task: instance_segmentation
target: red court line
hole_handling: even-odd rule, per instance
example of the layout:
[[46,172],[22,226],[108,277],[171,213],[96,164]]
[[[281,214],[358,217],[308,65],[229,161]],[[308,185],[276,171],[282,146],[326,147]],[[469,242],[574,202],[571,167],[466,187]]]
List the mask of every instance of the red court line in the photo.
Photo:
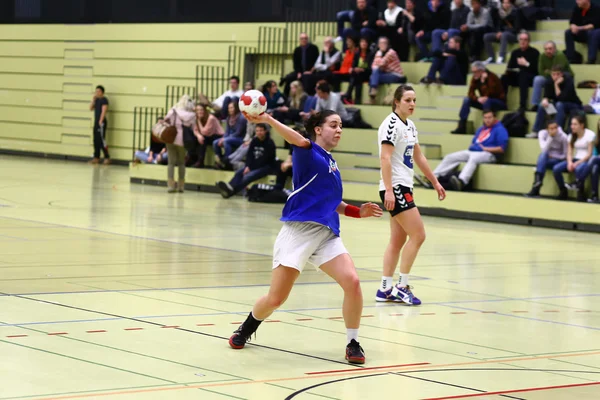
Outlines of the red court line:
[[557,313],[561,311],[558,310],[544,310],[544,312]]
[[[398,365],[381,366],[375,367],[359,368],[360,371],[372,370],[392,368],[418,366],[429,365],[431,364],[426,362],[424,363],[402,364]],[[304,375],[311,375],[326,374],[335,373],[352,372],[356,372],[357,370],[355,367],[354,369],[336,370],[323,371],[313,372],[308,372]]]
[[391,316],[403,316],[403,314],[399,313],[396,313],[392,314],[388,314]]
[[300,319],[296,319],[296,321],[306,321],[313,320],[313,318],[298,318]]
[[145,328],[124,328],[124,330],[129,331],[143,330]]
[[108,331],[104,330],[89,330],[91,331],[86,331],[86,333],[105,333]]
[[181,326],[163,326],[160,328],[178,328]]
[[343,317],[330,317],[327,319],[334,320],[343,319]]
[[531,388],[520,389],[501,391],[491,392],[487,392],[472,394],[443,397],[429,398],[423,400],[440,400],[459,399],[485,396],[527,392],[538,391],[552,390],[568,388],[577,387],[591,386],[600,384],[600,382],[590,382],[592,383],[571,384],[567,385],[551,386]]
[[26,337],[29,335],[22,334],[20,335],[11,335],[5,337],[7,338],[15,338]]
[[263,322],[269,323],[278,322],[282,322],[279,320],[267,320]]
[[213,326],[216,324],[197,324],[197,326]]
[[65,332],[56,332],[52,333],[48,333],[47,335],[66,335],[69,333]]
[[362,318],[374,317],[374,315],[362,315]]

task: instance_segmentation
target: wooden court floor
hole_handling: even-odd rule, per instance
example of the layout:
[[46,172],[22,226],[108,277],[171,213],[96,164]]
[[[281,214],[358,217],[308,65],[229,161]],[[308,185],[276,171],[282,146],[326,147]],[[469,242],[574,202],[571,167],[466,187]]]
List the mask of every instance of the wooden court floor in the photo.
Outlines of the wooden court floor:
[[308,267],[285,305],[261,326],[253,342],[240,352],[228,348],[227,339],[245,317],[257,297],[265,293],[270,277],[272,245],[280,227],[280,206],[250,204],[242,199],[224,200],[218,195],[197,193],[167,194],[165,188],[130,184],[126,167],[92,167],[83,163],[0,156],[0,400],[11,399],[384,399],[592,399],[600,399],[600,235],[425,217],[428,238],[414,267],[412,285],[424,304],[419,308],[374,303],[390,220],[342,220],[342,236],[357,265],[366,301],[359,339],[369,358],[363,368],[344,363],[345,331],[341,315],[342,291],[323,274]]

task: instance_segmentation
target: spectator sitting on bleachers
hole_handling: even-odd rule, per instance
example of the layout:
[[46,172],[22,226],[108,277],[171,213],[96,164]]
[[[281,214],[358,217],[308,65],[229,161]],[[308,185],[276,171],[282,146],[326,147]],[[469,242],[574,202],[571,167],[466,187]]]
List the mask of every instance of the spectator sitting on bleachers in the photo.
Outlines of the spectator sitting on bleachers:
[[[415,34],[415,40],[420,54],[419,54],[421,61],[430,61],[431,55],[427,46],[427,44],[432,42],[432,35],[435,30],[448,31],[450,24],[450,13],[448,8],[443,4],[441,0],[429,0],[428,9],[425,14],[423,28]],[[432,48],[432,50],[441,50],[441,45],[439,49]]]
[[461,162],[467,162],[458,176],[452,175],[449,180],[454,190],[462,190],[470,181],[476,170],[478,165],[482,163],[495,163],[497,160],[497,156],[504,154],[508,145],[509,138],[508,133],[502,123],[496,119],[495,111],[487,109],[483,111],[483,119],[484,125],[478,129],[474,136],[469,149],[449,154],[445,156],[433,172],[436,177],[444,177],[452,173],[458,167]]
[[403,16],[402,12],[403,10],[401,6],[400,8],[395,0],[387,0],[387,7],[383,13],[382,18],[378,19],[376,23],[379,37],[384,36],[389,38],[391,47],[398,53],[400,52],[403,45],[400,40],[400,36],[398,31],[401,27],[402,18]]
[[[571,118],[571,132],[568,136],[569,143],[566,160],[554,166],[553,171],[554,177],[557,183],[560,193],[558,197],[559,200],[566,200],[568,197],[567,189],[577,189],[577,201],[586,201],[584,190],[584,186],[587,170],[587,164],[593,153],[593,147],[596,136],[594,132],[586,128],[584,115],[577,115]],[[575,173],[576,182],[574,187],[566,186],[564,180],[563,173],[570,172]]]
[[135,152],[134,159],[134,163],[157,164],[166,164],[168,160],[168,155],[166,147],[164,143],[157,142],[153,140],[153,136],[151,135],[151,141],[149,147],[144,150],[139,150]]
[[540,8],[536,7],[535,0],[514,0],[514,5],[517,10],[517,22],[519,26],[519,29],[535,30],[535,25],[538,15],[543,15],[545,8]]
[[[360,38],[359,48],[356,51],[353,60],[353,64],[350,73],[349,85],[346,93],[341,96],[345,104],[360,104],[362,100],[362,95],[363,83],[368,82],[371,74],[371,66],[373,62],[374,53],[370,51],[368,39],[366,38]],[[352,100],[352,93],[355,89],[355,94],[354,103]]]
[[292,179],[293,173],[293,161],[292,157],[293,151],[294,146],[290,146],[289,151],[288,157],[283,161],[279,164],[279,168],[277,168],[276,173],[276,184],[274,185],[275,189],[280,190],[284,190],[286,182],[288,177]]
[[249,145],[245,167],[238,169],[229,183],[222,181],[218,182],[217,186],[223,198],[228,198],[245,189],[249,184],[266,176],[273,171],[276,158],[276,145],[270,137],[266,124],[256,124],[256,134]]
[[250,81],[247,81],[244,85],[244,92],[255,89],[254,88],[254,83]]
[[204,163],[207,146],[212,146],[214,142],[222,137],[224,132],[220,122],[215,116],[209,113],[204,105],[196,105],[196,125],[193,132],[195,137],[186,139],[184,143],[188,154],[188,160],[187,165],[196,168],[204,168]]
[[[227,158],[228,164],[226,165],[230,165],[232,169],[236,171],[244,166],[250,143],[255,136],[257,124],[247,121],[246,134],[241,145]],[[269,129],[268,125],[266,129]]]
[[596,155],[590,159],[588,163],[582,179],[585,180],[589,175],[591,180],[591,192],[590,196],[587,201],[590,203],[600,203],[599,194],[600,167],[600,155]]
[[486,33],[484,36],[485,49],[488,57],[484,62],[487,64],[494,62],[494,50],[492,44],[494,42],[500,42],[500,48],[498,56],[496,60],[496,64],[503,64],[506,56],[508,44],[516,43],[518,30],[517,19],[517,10],[511,0],[503,0],[502,7],[498,10],[499,18],[498,26],[496,27],[495,32]]
[[538,137],[541,152],[538,157],[531,191],[525,195],[531,197],[539,197],[544,177],[548,169],[551,170],[558,164],[566,159],[569,142],[566,134],[555,120],[550,120],[547,124],[547,129],[541,130]]
[[[465,85],[468,72],[469,66],[468,56],[465,51],[461,49],[462,39],[460,36],[453,36],[448,41],[447,48],[442,52],[433,53],[434,57],[428,75],[421,79],[421,83],[428,84],[435,82],[440,84],[455,85]],[[439,71],[439,78],[435,77]]]
[[[468,96],[464,98],[462,106],[459,115],[460,119],[457,128],[451,133],[466,133],[467,120],[470,112],[471,107],[479,109],[506,110],[506,96],[501,82],[497,75],[486,69],[486,66],[480,61],[474,61],[471,70],[473,75],[469,87]],[[478,0],[473,0],[474,3]]]
[[[230,102],[228,109],[229,114],[226,121],[226,126],[225,133],[223,137],[213,142],[213,148],[215,155],[215,163],[217,168],[224,168],[229,169],[228,160],[229,156],[243,143],[243,139],[246,132],[247,125],[247,121],[240,111],[238,102]],[[223,148],[225,152],[223,154]]]
[[293,57],[293,61],[294,71],[282,78],[279,84],[280,86],[284,86],[284,95],[287,99],[290,91],[290,84],[294,81],[301,80],[302,76],[306,71],[310,71],[319,56],[319,51],[316,45],[309,42],[309,36],[305,33],[301,33],[299,37],[300,45],[294,50]]
[[290,93],[284,106],[281,106],[274,110],[273,115],[274,118],[283,123],[299,123],[302,119],[300,114],[304,109],[305,103],[307,99],[307,96],[303,89],[302,85],[300,81],[293,81],[290,86]]
[[343,30],[342,37],[343,41],[347,36],[352,35],[362,37],[368,37],[372,40],[376,38],[377,34],[377,27],[376,23],[378,15],[378,9],[369,5],[368,5],[366,0],[356,0],[356,7],[353,11],[353,14],[351,20],[351,28],[347,28]]
[[340,92],[341,82],[347,82],[351,79],[350,71],[352,67],[355,55],[358,45],[358,38],[349,35],[346,39],[346,51],[344,52],[340,68],[336,71],[333,72],[332,84],[334,92]]
[[547,82],[552,79],[551,74],[552,66],[559,65],[566,74],[567,72],[573,76],[573,72],[566,56],[563,52],[557,52],[556,44],[552,41],[547,41],[544,45],[544,52],[540,54],[538,65],[538,75],[534,78],[533,85],[533,91],[531,99],[532,107],[531,111],[538,111],[538,106],[542,99],[543,90]]
[[371,67],[372,71],[369,83],[370,90],[369,95],[373,104],[377,93],[378,86],[382,84],[404,83],[407,79],[404,75],[397,53],[389,47],[389,40],[384,37],[380,37],[378,44],[379,49],[376,53]]
[[530,35],[525,30],[518,34],[519,47],[511,52],[511,56],[509,60],[505,74],[502,75],[501,80],[505,93],[508,93],[508,86],[519,86],[520,98],[519,109],[526,112],[527,101],[529,90],[538,71],[538,65],[540,54],[538,50],[530,46]]
[[575,54],[574,41],[588,43],[588,64],[595,64],[599,45],[600,45],[600,7],[592,4],[590,0],[576,0],[576,6],[574,7],[570,22],[570,27],[565,32],[566,55],[571,63],[575,63]]
[[[345,22],[352,22],[355,11],[355,9],[350,9],[348,10],[344,10],[340,11],[336,14],[337,28],[337,36],[334,42],[342,42],[345,29]],[[365,6],[375,8],[373,9],[378,10],[378,0],[368,0]]]
[[594,111],[594,114],[600,114],[600,85],[597,85],[597,86],[589,101],[589,108]]
[[268,80],[263,86],[262,91],[267,101],[267,108],[266,113],[272,114],[276,109],[285,105],[286,100],[282,93],[279,90],[276,82],[272,80]]
[[493,30],[493,23],[489,9],[483,7],[480,0],[472,0],[471,7],[471,11],[468,16],[465,31],[468,32],[470,45],[471,60],[479,60],[481,53],[483,42],[483,38],[485,34]]
[[[471,0],[462,0],[463,5],[469,8],[470,11],[471,4]],[[451,11],[453,11],[460,7],[459,6],[455,0],[451,5]]]
[[559,126],[563,127],[567,116],[573,111],[579,110],[583,109],[582,103],[577,94],[573,79],[570,75],[564,73],[562,69],[559,65],[552,66],[551,76],[551,80],[547,81],[544,93],[545,97],[542,100],[538,109],[534,125],[533,130],[527,137],[537,137],[537,132],[542,128],[548,108],[551,114],[556,114],[555,118]]
[[304,73],[302,77],[302,82],[304,90],[310,95],[315,95],[315,86],[317,82],[323,79],[327,80],[331,84],[333,81],[333,72],[339,69],[341,60],[341,52],[335,47],[331,37],[325,37],[323,48],[311,70]]
[[453,0],[453,7],[451,15],[450,24],[448,29],[434,29],[432,35],[432,52],[435,58],[436,52],[441,52],[443,49],[443,43],[455,36],[460,35],[463,40],[466,36],[461,34],[466,28],[467,19],[471,9],[465,5],[463,0]]
[[316,87],[316,91],[318,99],[317,102],[315,112],[319,112],[325,110],[330,110],[334,111],[339,115],[342,120],[343,124],[351,123],[349,115],[343,103],[339,94],[331,92],[331,88],[329,84],[325,81],[320,81]]
[[237,76],[232,76],[229,81],[230,85],[230,90],[227,91],[211,103],[216,115],[220,117],[220,119],[227,119],[228,105],[229,103],[233,102],[237,103],[244,92],[239,86],[240,82],[240,78]]
[[422,13],[415,8],[415,0],[406,0],[404,9],[402,12],[402,16],[399,29],[398,30],[400,46],[399,58],[403,61],[409,61],[410,44],[415,44],[415,34],[423,29],[424,23],[424,18]]

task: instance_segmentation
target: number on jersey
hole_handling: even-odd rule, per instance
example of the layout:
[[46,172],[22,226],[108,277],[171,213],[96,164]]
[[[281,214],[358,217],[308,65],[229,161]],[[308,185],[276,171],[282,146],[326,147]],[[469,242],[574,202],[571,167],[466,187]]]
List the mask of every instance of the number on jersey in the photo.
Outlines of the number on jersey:
[[413,169],[413,162],[414,162],[413,158],[414,146],[407,146],[405,151],[404,154],[404,163],[408,168]]

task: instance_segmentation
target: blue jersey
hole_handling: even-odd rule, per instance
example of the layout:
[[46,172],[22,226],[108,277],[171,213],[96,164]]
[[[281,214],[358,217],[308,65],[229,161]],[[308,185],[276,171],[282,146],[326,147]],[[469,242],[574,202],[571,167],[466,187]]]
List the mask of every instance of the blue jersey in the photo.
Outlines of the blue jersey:
[[311,146],[307,148],[295,147],[292,154],[293,170],[293,184],[294,190],[288,198],[283,210],[281,221],[314,222],[329,227],[335,235],[339,236],[340,232],[339,216],[336,210],[342,200],[342,192],[343,194],[341,175],[336,163],[331,154],[312,141]]

